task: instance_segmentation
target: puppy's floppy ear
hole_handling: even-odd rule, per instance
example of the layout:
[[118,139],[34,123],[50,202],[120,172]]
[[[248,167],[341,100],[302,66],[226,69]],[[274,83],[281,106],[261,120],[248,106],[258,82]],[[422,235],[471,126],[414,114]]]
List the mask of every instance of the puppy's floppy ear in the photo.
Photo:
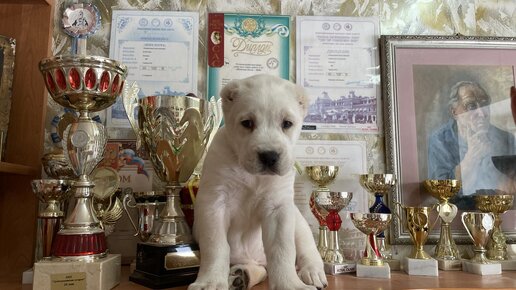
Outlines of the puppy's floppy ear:
[[226,103],[233,102],[238,95],[239,86],[239,81],[237,80],[233,80],[226,84],[220,92],[220,96],[222,99],[223,103]]
[[304,88],[299,85],[295,85],[295,90],[297,99],[300,106],[302,110],[304,115],[306,115],[308,108],[310,104],[311,98],[307,93]]

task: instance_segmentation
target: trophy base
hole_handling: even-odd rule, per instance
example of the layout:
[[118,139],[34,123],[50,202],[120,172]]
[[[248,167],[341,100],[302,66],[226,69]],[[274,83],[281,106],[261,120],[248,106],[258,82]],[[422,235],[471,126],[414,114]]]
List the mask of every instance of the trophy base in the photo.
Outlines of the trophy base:
[[22,277],[22,284],[31,284],[33,283],[34,273],[34,269],[32,268],[29,269],[23,272]]
[[431,276],[438,276],[438,264],[437,260],[433,259],[414,259],[406,257],[403,260],[402,268],[408,275]]
[[391,273],[389,264],[384,264],[380,266],[370,266],[357,263],[356,268],[356,276],[360,278],[375,278],[390,279],[391,277]]
[[461,260],[453,260],[437,259],[438,263],[438,268],[439,270],[450,271],[458,271],[462,270],[462,264]]
[[467,260],[463,260],[462,263],[462,267],[463,271],[475,274],[484,276],[485,275],[497,275],[501,274],[502,270],[501,264],[499,263],[484,264],[476,263]]
[[356,271],[356,263],[352,261],[345,261],[342,263],[332,263],[324,262],[324,269],[325,273],[331,275],[335,275],[354,272]]
[[197,276],[199,265],[199,250],[198,245],[194,244],[164,245],[145,243],[138,243],[137,246],[136,264],[135,271],[130,275],[129,280],[147,287],[155,289],[160,289],[186,285],[194,282]]
[[39,290],[64,289],[73,285],[74,289],[91,289],[108,290],[113,288],[120,283],[121,271],[121,254],[110,254],[104,258],[89,262],[83,261],[59,261],[47,260],[34,263],[34,278],[33,282]]
[[401,263],[399,259],[395,259],[385,258],[383,260],[384,263],[389,264],[391,271],[400,271],[401,269]]
[[516,270],[516,260],[508,259],[510,260],[507,260],[495,261],[500,263],[502,268],[502,271],[506,271],[510,270],[511,271]]

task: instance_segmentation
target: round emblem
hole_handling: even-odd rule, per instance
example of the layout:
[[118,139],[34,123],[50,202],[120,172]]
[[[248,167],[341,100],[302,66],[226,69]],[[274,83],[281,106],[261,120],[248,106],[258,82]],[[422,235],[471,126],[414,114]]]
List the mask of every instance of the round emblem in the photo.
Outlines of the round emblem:
[[242,24],[242,28],[243,30],[248,32],[252,32],[256,30],[258,26],[258,24],[256,20],[251,18],[247,18],[243,20]]
[[482,218],[482,226],[487,230],[491,230],[493,227],[493,219],[491,215],[489,214],[485,214]]
[[275,58],[271,58],[267,60],[267,67],[271,69],[276,69],[278,67],[279,63],[279,61]]
[[82,130],[80,130],[72,134],[71,139],[71,141],[72,145],[78,148],[82,148],[86,146],[88,143],[90,139],[88,133]]
[[424,227],[427,223],[428,220],[426,214],[419,212],[415,212],[413,216],[413,222],[416,226],[420,227]]
[[91,34],[95,33],[100,26],[100,14],[97,7],[92,4],[87,4],[82,3],[70,5],[67,9],[64,10],[63,15],[62,21],[64,30],[67,34],[73,37],[84,37]]

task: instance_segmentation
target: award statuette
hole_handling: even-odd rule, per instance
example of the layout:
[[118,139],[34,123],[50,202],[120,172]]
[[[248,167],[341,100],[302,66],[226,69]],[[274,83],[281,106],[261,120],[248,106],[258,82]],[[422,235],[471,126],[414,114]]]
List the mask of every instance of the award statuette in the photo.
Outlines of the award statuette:
[[[204,154],[210,140],[221,121],[221,116],[218,103],[213,100],[209,102],[195,97],[185,96],[147,96],[137,101],[138,88],[134,84],[124,96],[124,105],[130,122],[138,138],[138,144],[143,144],[150,157],[154,170],[159,178],[166,183],[164,194],[166,198],[166,202],[161,212],[152,234],[147,242],[138,243],[136,269],[130,276],[130,280],[151,288],[162,288],[188,284],[194,281],[197,275],[199,263],[199,253],[198,245],[194,243],[190,230],[180,206],[180,192],[185,184],[189,179],[201,158]],[[134,116],[134,110],[138,108],[138,121]]]
[[319,224],[319,235],[317,248],[323,260],[327,249],[328,249],[328,229],[326,219],[328,212],[322,207],[315,202],[315,198],[318,193],[330,192],[330,189],[326,186],[333,182],[337,175],[339,167],[335,166],[320,165],[318,166],[309,166],[305,167],[305,171],[310,180],[317,186],[310,195],[309,204],[311,211],[316,218]]
[[351,213],[350,216],[355,227],[363,233],[367,235],[367,241],[365,250],[362,258],[357,265],[356,271],[357,277],[378,278],[385,278],[390,279],[390,269],[389,264],[384,263],[382,255],[380,253],[377,243],[377,234],[380,232],[385,230],[389,225],[391,221],[391,214],[377,213]]
[[315,203],[328,212],[326,219],[326,224],[330,231],[330,237],[328,247],[325,252],[323,259],[326,273],[332,275],[349,272],[355,272],[355,263],[352,261],[346,261],[344,258],[339,245],[338,230],[340,229],[342,221],[340,217],[339,212],[348,205],[352,198],[352,192],[343,192],[323,191],[317,193],[315,196]]
[[488,275],[501,274],[501,264],[488,260],[486,256],[486,246],[494,229],[494,216],[492,213],[470,212],[463,212],[461,216],[462,223],[473,242],[474,257],[468,261],[464,261],[462,266],[464,271],[465,271],[481,275]]
[[424,246],[430,232],[433,228],[438,220],[438,216],[432,224],[430,224],[430,212],[434,209],[431,207],[407,207],[399,205],[402,207],[406,223],[406,227],[411,237],[413,244],[412,253],[403,259],[403,265],[404,271],[411,275],[438,276],[438,266],[437,261],[424,251]]
[[456,216],[458,211],[457,206],[449,202],[448,200],[457,194],[461,187],[461,183],[459,180],[449,179],[440,180],[428,179],[423,182],[424,186],[434,198],[438,199],[439,203],[437,207],[437,211],[441,220],[441,227],[439,240],[435,248],[435,257],[438,261],[438,267],[442,270],[461,270],[461,259],[459,251],[452,237],[450,226],[451,223]]
[[115,223],[121,218],[123,210],[121,201],[115,194],[120,186],[120,179],[117,171],[110,167],[97,167],[91,174],[91,179],[95,184],[93,200],[93,209],[95,214],[99,220],[106,236],[112,233],[114,230]]
[[507,194],[497,194],[495,195],[476,195],[475,198],[477,208],[483,212],[489,213],[493,213],[494,217],[494,227],[493,232],[487,246],[487,258],[491,260],[496,260],[500,261],[505,260],[509,260],[509,256],[507,250],[506,238],[501,228],[502,218],[499,216],[512,208],[513,204],[514,196]]

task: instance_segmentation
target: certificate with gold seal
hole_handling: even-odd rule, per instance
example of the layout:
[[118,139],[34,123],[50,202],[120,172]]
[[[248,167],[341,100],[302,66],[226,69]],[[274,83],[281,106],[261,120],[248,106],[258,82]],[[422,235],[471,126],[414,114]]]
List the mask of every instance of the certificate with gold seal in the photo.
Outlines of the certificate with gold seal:
[[290,16],[217,13],[210,13],[208,17],[208,78],[207,97],[218,96],[221,88],[231,80],[245,78],[257,74],[265,73],[288,79],[289,75],[290,54],[289,50],[290,34]]

